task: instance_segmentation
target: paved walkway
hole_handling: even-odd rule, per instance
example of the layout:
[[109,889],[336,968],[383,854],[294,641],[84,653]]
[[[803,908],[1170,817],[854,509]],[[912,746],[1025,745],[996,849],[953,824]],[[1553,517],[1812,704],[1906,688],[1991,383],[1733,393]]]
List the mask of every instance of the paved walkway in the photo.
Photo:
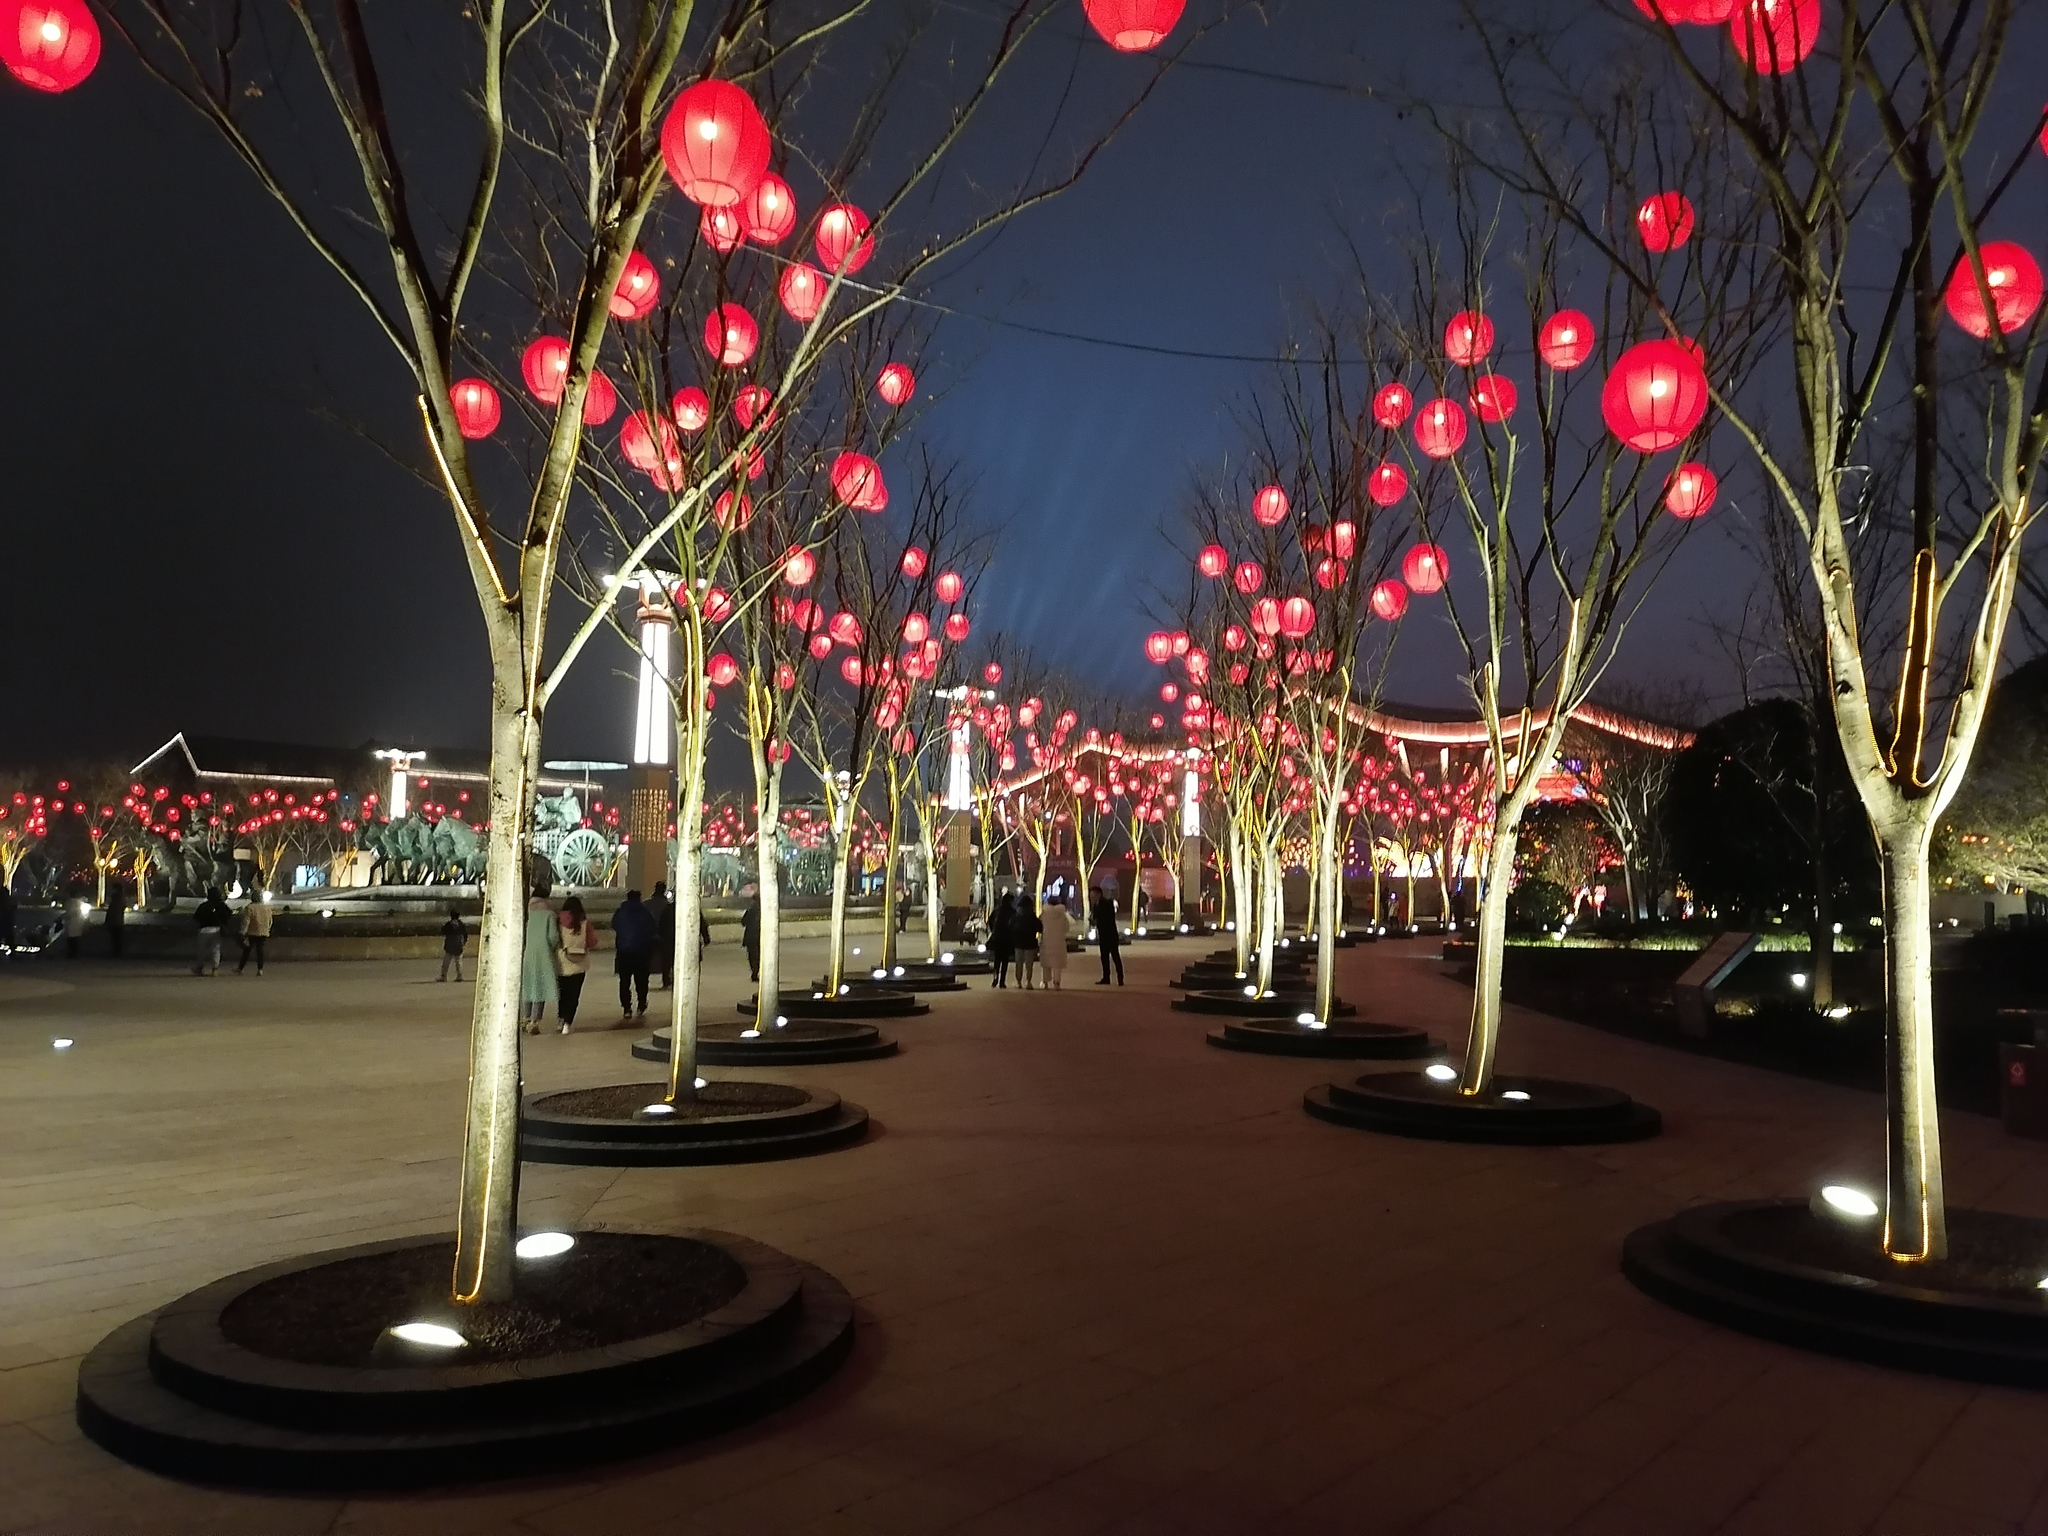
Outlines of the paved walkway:
[[[1166,979],[1195,946],[1181,941],[1131,951],[1132,986],[1048,994],[973,990],[900,1027],[900,1058],[796,1072],[871,1108],[880,1132],[858,1149],[798,1162],[703,1170],[529,1169],[524,1186],[534,1220],[739,1230],[826,1266],[855,1291],[863,1321],[854,1360],[825,1390],[775,1418],[716,1441],[582,1475],[408,1499],[261,1497],[183,1486],[131,1470],[79,1438],[69,1411],[77,1357],[115,1324],[223,1273],[297,1252],[448,1225],[462,1094],[466,988],[433,984],[430,963],[277,966],[262,980],[42,961],[0,976],[0,1531],[70,1536],[172,1533],[851,1536],[1406,1532],[1682,1536],[1708,1532],[1968,1536],[2048,1531],[2048,1397],[1894,1374],[1753,1342],[1659,1308],[1620,1277],[1622,1234],[1691,1200],[1804,1191],[1825,1177],[1878,1185],[1882,1120],[1874,1097],[1645,1046],[1511,1009],[1503,1067],[1612,1081],[1666,1111],[1662,1139],[1606,1149],[1485,1149],[1388,1140],[1309,1120],[1298,1101],[1327,1068],[1207,1049],[1201,1021],[1167,1011]],[[1418,942],[1344,954],[1342,990],[1380,1016],[1458,1037],[1466,999]],[[1989,1121],[1946,1117],[1951,1198],[2048,1215],[2048,1149],[2007,1140]],[[538,1087],[647,1078],[618,1032],[534,1040],[528,1077]],[[734,950],[714,948],[711,997],[741,995]],[[817,969],[817,944],[792,946],[796,974]]]

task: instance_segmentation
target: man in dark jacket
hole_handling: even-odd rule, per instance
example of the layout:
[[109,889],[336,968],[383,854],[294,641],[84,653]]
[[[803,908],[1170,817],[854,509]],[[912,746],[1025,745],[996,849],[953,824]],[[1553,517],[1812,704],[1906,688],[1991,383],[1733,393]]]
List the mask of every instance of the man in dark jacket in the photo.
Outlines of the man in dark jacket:
[[742,914],[742,940],[749,967],[749,979],[756,982],[760,980],[761,930],[762,911],[759,893],[755,890]]
[[664,989],[672,988],[676,946],[676,912],[674,900],[668,891],[665,881],[657,881],[645,905],[654,918],[655,934],[653,947],[654,969],[659,971]]
[[1102,967],[1102,975],[1097,984],[1108,985],[1114,966],[1116,984],[1124,985],[1124,975],[1121,959],[1117,904],[1108,891],[1098,892],[1091,914],[1091,921],[1095,929]]
[[220,963],[223,930],[233,916],[220,888],[216,886],[208,888],[207,897],[195,911],[195,920],[198,931],[198,944],[193,975],[217,975]]
[[655,916],[643,902],[639,890],[630,890],[611,920],[615,949],[615,973],[618,977],[623,1023],[635,1019],[634,992],[637,987],[637,1017],[645,1018],[650,973],[657,928]]

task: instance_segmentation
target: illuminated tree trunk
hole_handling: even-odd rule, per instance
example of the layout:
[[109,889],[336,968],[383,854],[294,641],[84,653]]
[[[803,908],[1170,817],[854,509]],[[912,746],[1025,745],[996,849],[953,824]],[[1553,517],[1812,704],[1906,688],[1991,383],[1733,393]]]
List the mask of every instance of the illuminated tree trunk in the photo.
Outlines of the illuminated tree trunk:
[[688,1101],[695,1097],[702,951],[698,940],[702,906],[702,814],[708,720],[703,691],[703,639],[701,625],[693,608],[679,612],[678,639],[682,641],[681,685],[673,690],[678,763],[675,885],[671,896],[675,910],[673,977],[670,1006],[670,1054],[667,1102]]
[[1318,904],[1314,919],[1318,937],[1315,1017],[1324,1022],[1330,1021],[1335,1001],[1335,957],[1339,903],[1338,899],[1337,826],[1340,812],[1333,793],[1322,816],[1316,858],[1319,879],[1317,887]]
[[1237,975],[1241,978],[1249,972],[1250,949],[1255,931],[1254,874],[1251,864],[1250,851],[1240,818],[1232,817],[1230,875],[1235,913],[1234,936]]
[[[1480,898],[1476,939],[1474,992],[1467,1049],[1458,1092],[1472,1096],[1488,1091],[1494,1070],[1501,1016],[1501,986],[1508,900],[1516,839],[1516,825],[1508,823],[1498,827],[1484,862],[1485,877]],[[1515,822],[1519,822],[1519,807],[1515,808]]]
[[1934,1065],[1931,984],[1931,884],[1927,860],[1932,821],[1914,816],[1878,831],[1886,937],[1888,1191],[1884,1235],[1885,1251],[1901,1259],[1946,1257],[1947,1245]]
[[1261,996],[1272,989],[1273,965],[1278,926],[1283,917],[1283,909],[1278,848],[1266,839],[1260,848],[1259,870],[1261,882],[1256,986]]
[[832,904],[830,914],[828,944],[828,967],[825,990],[828,996],[837,996],[845,973],[848,893],[852,847],[853,799],[847,795],[831,808],[834,840]]
[[760,910],[758,940],[759,961],[754,1027],[764,1033],[774,1027],[780,994],[779,965],[780,888],[779,831],[782,764],[768,755],[769,743],[756,740],[752,752],[757,798],[756,858]]
[[938,860],[939,854],[936,817],[931,802],[925,801],[920,805],[919,832],[925,871],[925,916],[927,932],[927,962],[936,961],[940,951],[943,904]]
[[883,931],[878,964],[885,969],[895,966],[897,959],[897,863],[900,856],[902,788],[900,764],[892,754],[885,768],[889,801],[889,819],[886,852],[882,914]]

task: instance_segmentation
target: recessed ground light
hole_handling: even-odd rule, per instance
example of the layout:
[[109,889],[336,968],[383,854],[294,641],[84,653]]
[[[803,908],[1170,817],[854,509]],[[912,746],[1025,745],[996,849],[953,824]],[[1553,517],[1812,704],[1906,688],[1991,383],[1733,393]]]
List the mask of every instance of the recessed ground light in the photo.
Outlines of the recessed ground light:
[[1522,1102],[1529,1101],[1531,1096],[1528,1092],[1521,1090],[1504,1090],[1501,1096],[1505,1099]]
[[1795,972],[1790,975],[1791,984],[1796,988],[1804,988],[1807,984],[1808,978],[1805,972]]
[[388,1330],[391,1335],[407,1343],[449,1349],[464,1347],[468,1341],[454,1329],[437,1324],[422,1322],[409,1322],[394,1326]]
[[1223,928],[1225,932],[1235,932],[1235,925],[1234,921],[1227,921]]
[[749,1028],[740,1031],[740,1038],[744,1039],[759,1038],[762,1032],[757,1028]]
[[1135,931],[1137,936],[1142,937],[1146,935],[1148,931],[1146,927],[1141,925]]
[[905,975],[905,967],[898,965],[893,968],[893,974],[896,978]]
[[531,1234],[519,1240],[515,1246],[515,1255],[522,1259],[539,1259],[557,1256],[569,1250],[575,1243],[574,1237],[564,1232],[541,1232]]
[[941,965],[950,966],[954,964],[956,960],[956,954],[951,951],[941,952],[939,959]]
[[788,1021],[785,1016],[778,1015],[775,1020],[775,1027],[782,1028],[787,1026]]
[[1296,1020],[1297,1024],[1307,1026],[1316,1023],[1316,1015],[1312,1012],[1306,1011],[1297,1015]]
[[693,1079],[693,1087],[697,1089],[702,1089],[708,1087],[708,1081],[700,1076]]
[[1853,1010],[1848,1004],[1839,1004],[1825,1011],[1825,1017],[1834,1020],[1844,1019],[1850,1016]]
[[846,984],[842,983],[838,989],[838,995],[843,996],[850,992],[850,987]]
[[2044,1290],[2048,1290],[2048,1278],[2045,1278],[2039,1282],[2037,1288]]
[[53,1049],[64,1050],[74,1045],[75,1041],[69,1037],[58,1037],[52,1040]]
[[1188,924],[1180,924],[1178,930],[1182,934],[1187,934],[1190,930]]
[[1258,989],[1256,985],[1248,984],[1243,989],[1245,995],[1249,997],[1256,997],[1258,994]]
[[851,953],[856,956],[862,953],[861,949],[857,947],[852,949]]
[[814,991],[812,995],[813,1000],[821,1000],[824,995],[822,991]]
[[1443,1064],[1439,1063],[1425,1067],[1425,1075],[1434,1081],[1443,1082],[1455,1081],[1458,1075],[1455,1069]]
[[1828,1185],[1821,1190],[1821,1197],[1830,1207],[1844,1215],[1858,1219],[1865,1219],[1876,1216],[1879,1212],[1879,1206],[1868,1194],[1852,1187],[1840,1185]]
[[[334,914],[333,909],[322,908],[319,915],[324,919],[331,919]],[[443,1331],[448,1331],[447,1329]]]
[[871,975],[872,979],[880,980],[887,979],[888,975],[887,969],[883,967],[877,967],[872,970]]
[[674,1106],[663,1101],[646,1105],[641,1113],[648,1115],[662,1116],[674,1113]]

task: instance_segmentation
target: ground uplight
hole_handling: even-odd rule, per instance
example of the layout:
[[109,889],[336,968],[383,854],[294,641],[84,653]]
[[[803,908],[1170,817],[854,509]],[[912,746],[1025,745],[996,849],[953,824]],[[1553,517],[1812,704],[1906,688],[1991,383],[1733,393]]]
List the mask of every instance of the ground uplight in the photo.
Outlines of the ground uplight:
[[540,1232],[530,1234],[520,1239],[515,1246],[515,1255],[522,1259],[542,1259],[560,1255],[574,1246],[575,1240],[570,1234],[561,1232]]
[[1821,1197],[1830,1207],[1844,1215],[1858,1219],[1867,1219],[1879,1214],[1879,1206],[1868,1194],[1852,1187],[1841,1185],[1828,1185],[1821,1190]]
[[1531,1096],[1526,1090],[1506,1090],[1501,1094],[1504,1099],[1521,1102],[1529,1101]]
[[674,1106],[664,1102],[657,1102],[645,1106],[641,1113],[647,1115],[662,1116],[674,1114]]
[[438,1348],[452,1349],[464,1347],[468,1342],[465,1337],[455,1330],[442,1325],[423,1322],[409,1322],[394,1326],[388,1330],[391,1335],[407,1343]]
[[748,1028],[740,1031],[740,1038],[744,1039],[759,1038],[762,1032],[757,1028]]
[[1425,1075],[1432,1080],[1439,1082],[1448,1082],[1455,1081],[1457,1077],[1456,1070],[1447,1065],[1439,1063],[1425,1067]]
[[58,1037],[52,1040],[53,1049],[66,1050],[75,1044],[74,1039],[69,1037]]

